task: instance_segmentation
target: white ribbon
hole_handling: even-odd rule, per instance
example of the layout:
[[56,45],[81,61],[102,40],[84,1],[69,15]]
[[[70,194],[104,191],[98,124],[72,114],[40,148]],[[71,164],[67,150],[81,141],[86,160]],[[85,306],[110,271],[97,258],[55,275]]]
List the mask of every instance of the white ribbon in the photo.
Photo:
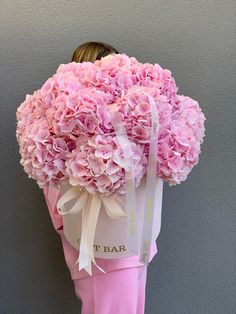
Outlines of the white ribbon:
[[[98,269],[105,273],[105,271],[97,265],[96,261],[95,261],[93,248],[95,231],[96,229],[97,221],[102,203],[106,211],[107,215],[114,219],[118,219],[122,218],[126,215],[123,210],[119,199],[112,196],[104,196],[103,194],[99,193],[92,194],[78,186],[73,186],[63,194],[60,198],[57,203],[57,208],[60,215],[61,213],[63,220],[63,224],[65,236],[66,238],[70,239],[70,225],[71,224],[67,223],[66,215],[75,215],[74,219],[78,219],[78,214],[82,209],[82,228],[80,249],[80,253],[78,258],[75,264],[79,263],[79,270],[84,268],[92,277],[91,262],[92,262],[96,265]],[[73,207],[69,210],[65,210],[65,204],[75,198],[77,199]]]
[[[147,265],[149,261],[151,242],[152,239],[153,215],[155,203],[155,189],[156,181],[157,167],[158,145],[157,146],[158,138],[158,130],[159,123],[158,114],[155,101],[151,95],[145,92],[142,92],[148,96],[151,106],[152,127],[150,136],[149,151],[148,165],[147,174],[146,191],[145,196],[145,208],[143,222],[142,236],[140,253],[140,257],[139,261]],[[158,213],[159,218],[161,213]],[[159,210],[162,208],[160,207],[157,209]],[[158,196],[161,197],[161,195]]]
[[111,111],[111,121],[116,134],[116,137],[125,157],[125,161],[123,161],[123,167],[125,168],[126,190],[126,209],[128,220],[127,218],[128,234],[128,241],[127,246],[129,251],[136,255],[140,254],[139,253],[139,249],[137,245],[138,241],[138,233],[136,229],[137,224],[136,203],[136,199],[134,175],[133,155],[130,142],[129,140],[121,118],[119,112]]

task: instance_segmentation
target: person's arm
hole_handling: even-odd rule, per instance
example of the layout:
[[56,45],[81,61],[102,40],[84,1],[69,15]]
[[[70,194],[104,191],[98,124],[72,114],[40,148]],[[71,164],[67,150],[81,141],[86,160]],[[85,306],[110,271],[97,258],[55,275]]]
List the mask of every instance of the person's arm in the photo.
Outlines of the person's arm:
[[63,223],[61,215],[58,212],[56,206],[57,202],[60,197],[60,190],[55,187],[49,187],[49,185],[48,185],[44,187],[43,191],[48,208],[51,218],[53,225],[55,229],[58,233],[60,233],[59,230],[63,230]]

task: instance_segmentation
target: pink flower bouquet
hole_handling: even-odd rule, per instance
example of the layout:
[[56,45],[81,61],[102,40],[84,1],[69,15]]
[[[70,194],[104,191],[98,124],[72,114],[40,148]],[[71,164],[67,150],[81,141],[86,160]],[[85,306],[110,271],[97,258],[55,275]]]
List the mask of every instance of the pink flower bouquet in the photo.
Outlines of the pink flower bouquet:
[[62,179],[69,176],[80,185],[92,193],[96,191],[109,195],[113,193],[125,193],[125,187],[124,169],[121,162],[122,154],[117,142],[109,111],[107,107],[111,106],[121,113],[122,120],[131,143],[134,156],[135,181],[137,186],[146,171],[151,124],[149,99],[142,91],[148,92],[155,100],[159,116],[158,153],[158,160],[159,166],[157,176],[171,185],[178,184],[186,179],[193,166],[198,163],[201,143],[203,142],[205,117],[197,101],[185,96],[177,94],[178,89],[169,70],[161,68],[159,64],[140,63],[133,57],[129,57],[124,54],[118,54],[92,62],[61,64],[54,75],[46,81],[42,87],[31,95],[27,94],[24,102],[18,107],[16,112],[17,122],[16,136],[20,147],[21,163],[29,177],[35,179],[41,189],[50,181],[58,185]]
[[[204,123],[206,119],[197,101],[189,97],[177,94],[178,89],[169,69],[162,69],[159,64],[139,63],[135,57],[130,57],[125,54],[116,54],[91,62],[61,64],[54,75],[45,82],[42,87],[31,95],[26,94],[26,99],[17,109],[16,115],[17,121],[16,135],[19,145],[21,158],[20,162],[28,176],[36,180],[39,187],[43,188],[49,183],[55,186],[60,186],[61,182],[68,178],[71,185],[79,187],[82,192],[79,209],[74,206],[71,211],[75,213],[86,207],[86,192],[94,197],[90,203],[91,215],[84,213],[84,224],[89,228],[82,232],[81,247],[82,252],[87,252],[83,245],[88,242],[92,248],[95,229],[88,234],[91,225],[96,226],[92,219],[92,214],[97,219],[100,206],[95,206],[99,201],[97,195],[101,196],[108,215],[114,218],[122,215],[118,205],[113,202],[115,198],[127,194],[127,175],[125,165],[128,157],[132,156],[134,188],[138,188],[143,177],[149,176],[150,142],[153,135],[158,150],[155,150],[157,165],[154,176],[167,183],[171,186],[178,184],[185,180],[192,169],[198,162],[205,130]],[[119,114],[119,118],[129,144],[129,150],[121,147],[118,134],[114,126],[113,113]],[[153,133],[153,117],[158,119],[158,133]],[[153,194],[147,199],[147,207],[153,205]],[[59,202],[59,208],[69,200],[64,196],[64,202]],[[74,216],[68,226],[67,230],[71,229],[74,220]],[[68,231],[67,238],[76,246]],[[128,208],[135,207],[131,199]],[[75,195],[74,190],[70,190],[70,197]],[[149,228],[150,220],[143,230]],[[151,190],[151,183],[146,191]]]

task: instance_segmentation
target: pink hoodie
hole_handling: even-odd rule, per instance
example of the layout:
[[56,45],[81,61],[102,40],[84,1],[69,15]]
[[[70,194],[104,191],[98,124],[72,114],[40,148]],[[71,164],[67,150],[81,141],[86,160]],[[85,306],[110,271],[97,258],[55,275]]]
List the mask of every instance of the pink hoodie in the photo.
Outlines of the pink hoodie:
[[[52,222],[57,233],[60,235],[63,247],[64,255],[66,263],[69,269],[73,280],[91,276],[83,269],[79,271],[79,264],[75,264],[79,254],[79,251],[74,248],[66,239],[64,235],[62,217],[58,212],[56,206],[57,202],[60,197],[60,190],[55,188],[50,190],[50,195],[48,187],[47,185],[43,190],[43,191],[52,221]],[[139,262],[139,258],[136,254],[132,256],[126,257],[113,259],[95,258],[96,262],[103,270],[107,272],[119,269],[133,267],[143,266],[143,264]],[[157,248],[156,241],[154,241],[151,246],[151,249],[149,263],[157,252]],[[92,262],[92,274],[96,275],[102,273]]]

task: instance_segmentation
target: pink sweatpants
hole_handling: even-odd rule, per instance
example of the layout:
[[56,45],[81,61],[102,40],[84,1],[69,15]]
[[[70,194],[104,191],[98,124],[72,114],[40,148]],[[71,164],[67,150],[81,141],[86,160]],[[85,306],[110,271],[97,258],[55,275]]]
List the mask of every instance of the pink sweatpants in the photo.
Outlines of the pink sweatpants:
[[145,314],[145,295],[147,272],[147,266],[143,265],[143,266],[120,269],[112,271],[106,274],[101,274],[89,277],[74,280],[76,296],[82,301],[82,307],[81,314]]

